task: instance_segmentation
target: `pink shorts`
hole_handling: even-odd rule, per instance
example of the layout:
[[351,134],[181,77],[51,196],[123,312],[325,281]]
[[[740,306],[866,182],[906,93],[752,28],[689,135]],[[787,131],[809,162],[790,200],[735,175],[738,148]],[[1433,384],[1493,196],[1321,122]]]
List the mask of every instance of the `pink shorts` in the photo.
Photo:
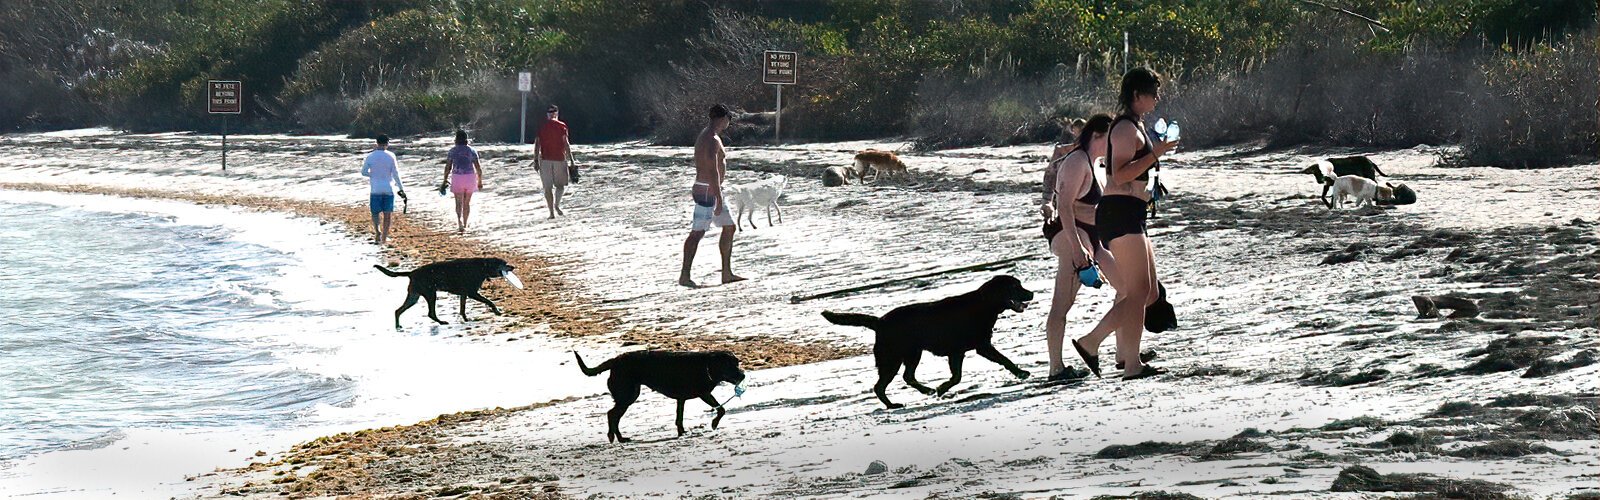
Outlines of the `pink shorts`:
[[452,173],[450,181],[450,189],[453,194],[470,194],[478,191],[478,179],[476,174],[472,173],[462,174]]

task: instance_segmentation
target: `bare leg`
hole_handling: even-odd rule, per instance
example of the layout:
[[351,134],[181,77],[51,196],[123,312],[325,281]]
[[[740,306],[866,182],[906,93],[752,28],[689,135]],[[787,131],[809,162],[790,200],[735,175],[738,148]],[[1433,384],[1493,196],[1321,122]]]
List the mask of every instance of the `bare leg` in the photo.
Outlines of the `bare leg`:
[[468,226],[471,209],[470,204],[474,193],[465,193],[462,197],[461,224],[463,231]]
[[731,255],[734,235],[737,230],[731,226],[724,226],[721,231],[719,242],[719,249],[721,253],[722,265],[722,283],[726,284],[745,280],[745,278],[734,275],[731,269]]
[[564,215],[561,205],[562,197],[563,199],[566,185],[555,186],[554,211],[557,215]]
[[1075,298],[1081,286],[1076,272],[1066,259],[1058,257],[1058,266],[1051,306],[1045,324],[1049,362],[1049,374],[1053,375],[1065,369],[1061,354],[1064,343],[1065,318],[1075,302]]
[[[1094,355],[1098,355],[1100,346],[1105,338],[1116,331],[1117,326],[1109,310],[1088,334],[1078,339],[1079,344],[1085,347]],[[1114,288],[1120,291],[1122,287],[1119,266],[1115,256],[1108,250],[1102,247],[1095,249],[1095,258],[1101,270],[1103,279]]]
[[383,241],[383,232],[380,223],[380,213],[375,211],[372,215],[372,219],[374,231],[374,242],[381,245]]
[[378,240],[380,245],[385,244],[390,233],[393,217],[391,212],[383,212],[382,217],[382,225]]
[[463,214],[464,208],[464,203],[463,194],[458,193],[454,195],[455,207],[455,212],[457,217],[458,227],[458,232],[464,232],[465,227]]
[[1108,315],[1112,317],[1117,329],[1118,360],[1124,364],[1124,375],[1136,374],[1142,372],[1143,364],[1139,356],[1144,324],[1144,312],[1155,290],[1150,248],[1146,237],[1140,233],[1120,237],[1110,243],[1111,249],[1118,259],[1119,282],[1126,284],[1119,290],[1117,301]]
[[692,231],[686,239],[684,246],[684,254],[679,282],[680,286],[693,287],[697,286],[690,277],[692,264],[700,242],[705,232],[703,229],[696,231]]

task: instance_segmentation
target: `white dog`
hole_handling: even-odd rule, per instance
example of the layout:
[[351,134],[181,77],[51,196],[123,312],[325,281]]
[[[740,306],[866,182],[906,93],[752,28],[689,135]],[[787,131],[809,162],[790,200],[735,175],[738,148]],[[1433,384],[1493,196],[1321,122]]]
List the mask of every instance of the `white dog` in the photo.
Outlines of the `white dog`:
[[753,218],[754,209],[758,207],[765,207],[770,228],[773,224],[772,213],[775,208],[778,212],[778,221],[781,222],[781,208],[778,202],[787,183],[786,176],[779,175],[756,182],[738,186],[730,186],[725,189],[725,195],[731,198],[731,204],[738,209],[735,216],[736,226],[742,229],[738,222],[748,212],[748,219],[753,229],[755,225]]
[[1327,182],[1331,185],[1331,193],[1333,200],[1331,207],[1335,209],[1343,209],[1346,201],[1353,196],[1355,200],[1357,208],[1373,204],[1373,199],[1393,199],[1392,188],[1378,186],[1377,182],[1361,176],[1353,175],[1345,175],[1335,178],[1329,178]]

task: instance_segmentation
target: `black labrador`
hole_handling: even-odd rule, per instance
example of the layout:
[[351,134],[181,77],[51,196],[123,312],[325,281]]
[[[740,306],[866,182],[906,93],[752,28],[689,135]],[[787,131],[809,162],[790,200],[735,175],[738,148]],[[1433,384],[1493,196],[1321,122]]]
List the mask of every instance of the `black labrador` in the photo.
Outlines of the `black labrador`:
[[[863,314],[823,312],[823,316],[833,324],[867,327],[876,333],[874,352],[879,378],[874,387],[875,394],[890,409],[902,408],[901,404],[892,403],[885,395],[885,390],[901,367],[905,365],[904,382],[922,393],[942,395],[961,380],[963,358],[967,351],[976,350],[979,355],[1004,367],[1021,380],[1030,376],[1000,353],[992,344],[995,323],[1002,312],[1008,309],[1020,313],[1034,297],[1015,276],[1003,275],[991,279],[975,291],[933,302],[913,304],[895,308],[880,318]],[[948,359],[952,377],[934,390],[917,381],[914,375],[923,350]]]
[[415,304],[419,297],[426,300],[428,307],[428,317],[440,324],[448,324],[438,318],[436,312],[437,291],[449,292],[460,297],[460,313],[463,321],[467,320],[465,309],[467,298],[486,304],[497,315],[502,314],[494,303],[480,294],[479,290],[489,278],[505,278],[515,286],[521,288],[520,282],[513,273],[514,267],[500,258],[467,258],[449,260],[428,264],[407,272],[396,272],[379,265],[373,266],[390,277],[409,277],[408,294],[404,304],[395,311],[395,328],[400,329],[400,315]]
[[647,351],[625,352],[590,369],[574,350],[579,367],[585,375],[592,377],[611,370],[607,384],[615,405],[608,413],[608,441],[629,442],[619,431],[619,421],[640,395],[642,385],[677,401],[677,416],[676,423],[679,437],[686,433],[683,422],[685,400],[697,398],[714,407],[717,413],[710,426],[715,430],[727,411],[712,397],[712,389],[723,381],[738,386],[745,378],[737,357],[728,351],[699,352]]

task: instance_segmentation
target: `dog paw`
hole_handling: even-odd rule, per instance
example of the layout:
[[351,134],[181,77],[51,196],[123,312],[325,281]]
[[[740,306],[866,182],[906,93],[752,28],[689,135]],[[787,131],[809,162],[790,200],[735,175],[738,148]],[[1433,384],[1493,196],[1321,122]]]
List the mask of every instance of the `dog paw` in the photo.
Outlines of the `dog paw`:
[[933,395],[937,392],[934,389],[926,387],[917,387],[916,389],[920,392],[925,395]]
[[898,409],[904,408],[904,404],[892,403],[890,403],[886,405],[887,409],[893,410]]
[[1030,373],[1025,371],[1018,371],[1013,373],[1021,380],[1025,380],[1030,377]]

